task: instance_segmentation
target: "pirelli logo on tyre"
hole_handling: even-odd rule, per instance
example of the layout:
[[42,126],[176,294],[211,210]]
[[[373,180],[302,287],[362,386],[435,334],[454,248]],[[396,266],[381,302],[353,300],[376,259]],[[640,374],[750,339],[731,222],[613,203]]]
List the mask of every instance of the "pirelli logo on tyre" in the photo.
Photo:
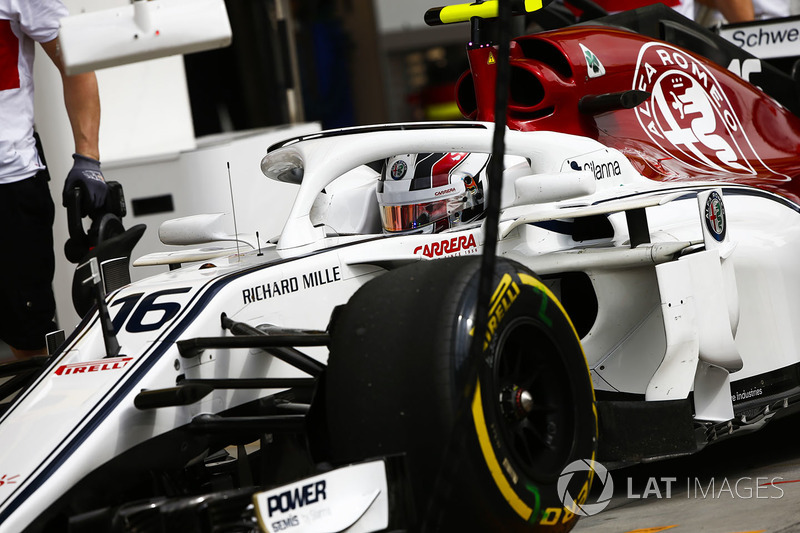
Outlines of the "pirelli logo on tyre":
[[495,290],[490,302],[490,306],[486,330],[486,337],[484,341],[483,350],[487,349],[498,327],[504,316],[521,292],[518,285],[512,278],[510,274],[504,274]]

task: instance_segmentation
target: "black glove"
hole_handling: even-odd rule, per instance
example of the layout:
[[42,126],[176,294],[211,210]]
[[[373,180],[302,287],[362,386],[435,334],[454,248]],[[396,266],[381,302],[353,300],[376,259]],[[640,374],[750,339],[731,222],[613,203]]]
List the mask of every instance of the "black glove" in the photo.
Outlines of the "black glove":
[[82,189],[84,209],[89,213],[97,212],[105,206],[108,191],[108,187],[102,174],[100,162],[89,157],[78,154],[73,154],[74,164],[67,176],[62,197],[62,205],[67,208],[67,193],[77,186]]

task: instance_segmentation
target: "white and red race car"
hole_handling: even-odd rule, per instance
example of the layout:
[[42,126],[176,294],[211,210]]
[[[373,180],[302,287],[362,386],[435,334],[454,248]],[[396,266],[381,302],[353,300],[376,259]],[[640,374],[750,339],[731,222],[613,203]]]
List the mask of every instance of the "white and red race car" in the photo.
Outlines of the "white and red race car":
[[[510,89],[504,157],[493,156],[495,77],[499,48],[479,40],[482,21],[472,20],[475,37],[468,50],[472,68],[457,84],[458,105],[474,121],[385,125],[325,131],[271,146],[260,165],[267,178],[298,184],[300,190],[280,237],[244,253],[202,247],[145,256],[137,264],[169,264],[170,271],[132,284],[114,280],[127,233],[99,245],[75,289],[87,312],[82,322],[46,360],[4,365],[0,422],[0,523],[1,531],[510,531],[568,531],[582,513],[592,480],[592,469],[577,470],[559,487],[560,474],[575,461],[621,464],[691,453],[718,439],[756,429],[772,418],[793,412],[800,394],[800,279],[800,185],[795,182],[800,131],[797,96],[783,92],[782,75],[764,65],[758,88],[725,69],[742,52],[677,16],[655,8],[513,40],[510,47]],[[203,215],[165,223],[159,234],[167,244],[199,244],[214,237],[216,217]],[[484,266],[488,218],[469,219],[446,206],[469,198],[499,203],[495,265]],[[430,20],[469,20],[479,4],[429,11]],[[502,187],[493,191],[485,175],[489,160],[503,163]],[[411,175],[427,177],[428,183],[394,192]],[[477,172],[456,172],[462,161],[482,160]],[[441,208],[451,227],[435,225]],[[631,20],[642,34],[623,28]],[[381,173],[373,163],[389,160]]]

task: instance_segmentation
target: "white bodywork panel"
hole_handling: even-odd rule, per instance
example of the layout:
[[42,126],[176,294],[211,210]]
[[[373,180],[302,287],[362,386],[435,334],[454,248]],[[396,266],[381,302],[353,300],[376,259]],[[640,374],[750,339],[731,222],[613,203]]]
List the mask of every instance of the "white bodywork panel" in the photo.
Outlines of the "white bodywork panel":
[[[413,262],[481,253],[484,245],[483,222],[435,234],[384,235],[375,230],[377,212],[370,209],[377,174],[361,165],[398,153],[421,151],[490,151],[491,124],[426,125],[403,129],[343,131],[286,142],[263,158],[262,170],[273,179],[303,180],[279,240],[237,253],[203,249],[153,254],[137,260],[149,265],[201,261],[133,283],[106,297],[122,353],[107,360],[97,315],[89,316],[34,384],[0,418],[4,446],[0,448],[0,470],[16,482],[0,486],[0,514],[8,531],[20,531],[45,507],[93,468],[152,437],[190,423],[195,416],[229,409],[280,390],[216,390],[193,404],[142,411],[132,405],[141,390],[174,387],[178,378],[305,377],[303,372],[256,349],[208,349],[188,358],[178,354],[177,340],[228,335],[219,321],[222,314],[245,324],[325,330],[334,307],[345,303],[359,287],[387,269]],[[696,421],[724,422],[734,416],[731,383],[799,363],[800,280],[787,265],[800,264],[799,208],[776,196],[752,188],[716,183],[665,183],[646,180],[620,154],[585,138],[542,132],[507,132],[507,149],[515,159],[504,187],[498,255],[524,263],[552,286],[557,296],[570,282],[566,274],[576,273],[588,280],[585,298],[564,305],[577,315],[587,306],[580,334],[596,391],[623,393],[654,401],[694,397]],[[597,153],[620,164],[621,173],[590,184],[569,163]],[[727,235],[718,245],[710,242],[702,213],[713,191],[724,199]],[[199,235],[228,237],[212,216],[174,222],[173,237],[188,243]],[[650,241],[631,247],[626,211],[647,214]],[[587,240],[575,241],[571,228],[579,218],[608,226]],[[536,184],[552,182],[559,173],[567,173],[564,187],[539,198]],[[301,350],[321,362],[327,361],[327,349],[318,347]],[[589,309],[589,293],[597,300],[596,310]]]

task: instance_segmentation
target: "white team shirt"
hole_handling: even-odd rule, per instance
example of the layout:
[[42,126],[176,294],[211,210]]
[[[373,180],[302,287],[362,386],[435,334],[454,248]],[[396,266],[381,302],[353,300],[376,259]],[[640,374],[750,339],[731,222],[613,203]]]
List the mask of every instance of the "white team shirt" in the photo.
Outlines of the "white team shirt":
[[33,63],[35,42],[47,42],[57,38],[60,19],[69,13],[61,0],[0,0],[0,183],[8,183],[31,177],[43,167],[33,141],[34,111]]
[[754,11],[756,20],[768,19],[782,17],[786,17],[790,15],[790,4],[789,0],[753,0]]

